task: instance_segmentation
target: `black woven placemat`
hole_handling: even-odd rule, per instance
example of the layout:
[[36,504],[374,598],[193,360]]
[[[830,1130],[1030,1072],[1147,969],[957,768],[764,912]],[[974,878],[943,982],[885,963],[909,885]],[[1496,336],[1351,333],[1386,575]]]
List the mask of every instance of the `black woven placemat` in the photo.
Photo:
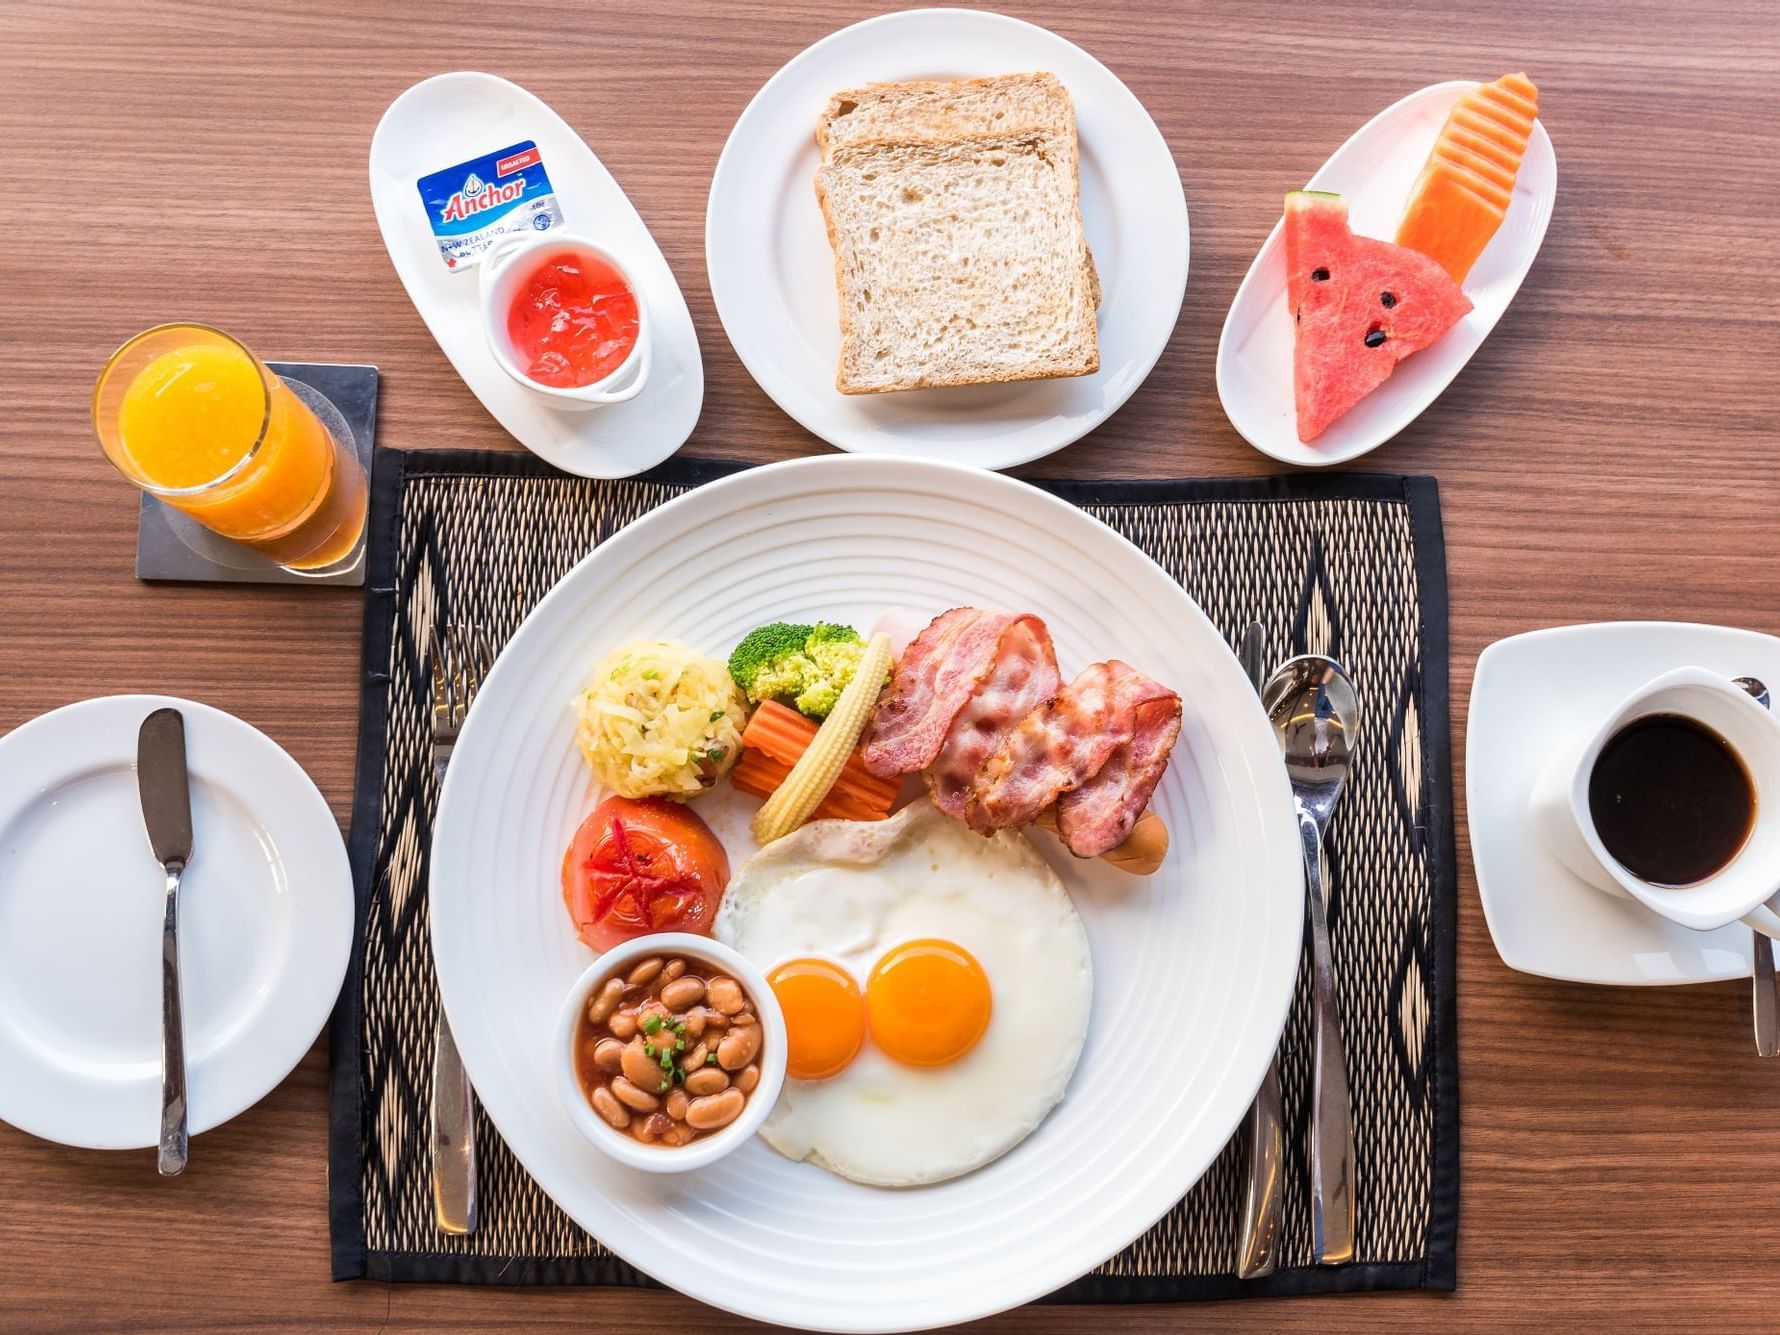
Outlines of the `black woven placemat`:
[[[1232,642],[1254,618],[1266,624],[1271,657],[1316,650],[1341,658],[1357,681],[1365,723],[1362,760],[1329,833],[1330,911],[1355,1109],[1357,1262],[1329,1270],[1311,1265],[1306,1152],[1310,1074],[1309,980],[1303,965],[1280,1061],[1287,1136],[1286,1195],[1276,1275],[1246,1283],[1233,1277],[1243,1174],[1234,1142],[1181,1203],[1131,1247],[1052,1296],[1061,1301],[1171,1301],[1255,1294],[1454,1287],[1458,1204],[1458,1111],[1455,979],[1456,891],[1449,754],[1446,582],[1438,498],[1432,479],[1371,475],[1303,475],[1268,479],[1040,484],[1120,530],[1178,579]],[[425,896],[435,785],[429,747],[430,683],[422,658],[428,625],[445,613],[480,623],[502,642],[550,587],[595,545],[651,508],[736,466],[683,460],[636,478],[605,482],[564,476],[526,455],[452,451],[378,452],[372,503],[357,781],[350,845],[359,912],[352,963],[332,1028],[331,1227],[335,1278],[512,1283],[650,1284],[577,1227],[526,1174],[478,1107],[481,1225],[470,1238],[446,1237],[433,1228],[427,1134],[432,1034],[438,1005]]]

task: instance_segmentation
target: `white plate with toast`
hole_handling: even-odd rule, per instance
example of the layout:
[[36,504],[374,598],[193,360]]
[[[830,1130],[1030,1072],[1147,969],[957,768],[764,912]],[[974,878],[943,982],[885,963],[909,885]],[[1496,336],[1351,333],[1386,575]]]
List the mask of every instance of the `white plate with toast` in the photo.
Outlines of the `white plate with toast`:
[[[1080,48],[1033,24],[980,10],[928,9],[885,15],[841,30],[803,51],[768,81],[739,118],[715,170],[707,217],[707,261],[715,305],[737,354],[763,389],[798,423],[843,450],[928,457],[1001,470],[1072,444],[1122,406],[1148,375],[1175,328],[1185,288],[1189,254],[1187,205],[1171,152],[1145,108],[1114,74]],[[818,143],[818,123],[832,124],[831,98],[872,85],[1040,73],[1061,84],[1064,125],[1037,123],[1054,115],[1042,96],[996,104],[973,90],[954,103],[942,132],[927,106]],[[968,356],[953,355],[959,328],[996,330]],[[823,170],[828,217],[816,186]],[[1067,199],[1079,179],[1079,213]]]

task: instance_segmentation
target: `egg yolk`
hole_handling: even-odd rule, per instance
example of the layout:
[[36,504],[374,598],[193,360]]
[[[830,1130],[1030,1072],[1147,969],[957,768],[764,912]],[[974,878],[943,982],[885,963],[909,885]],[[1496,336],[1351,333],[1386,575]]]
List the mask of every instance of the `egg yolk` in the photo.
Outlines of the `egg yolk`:
[[992,1006],[989,982],[979,962],[961,946],[943,939],[920,939],[899,945],[880,958],[869,976],[866,989],[866,1011],[873,1040],[890,1058],[917,1067],[940,1066],[964,1056],[979,1040],[989,1024]]
[[863,1044],[866,1022],[864,1004],[858,985],[848,972],[832,962],[818,959],[794,959],[776,966],[767,977],[785,1018],[787,1041],[787,1075],[795,1080],[822,1080],[834,1076],[852,1062]]

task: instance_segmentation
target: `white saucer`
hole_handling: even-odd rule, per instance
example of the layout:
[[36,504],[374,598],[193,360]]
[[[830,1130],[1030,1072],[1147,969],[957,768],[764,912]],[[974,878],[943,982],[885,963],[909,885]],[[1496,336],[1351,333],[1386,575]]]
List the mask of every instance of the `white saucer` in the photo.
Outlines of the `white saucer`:
[[1515,636],[1490,645],[1478,659],[1467,726],[1466,794],[1470,837],[1482,904],[1493,940],[1504,962],[1516,970],[1563,980],[1630,986],[1696,983],[1750,976],[1752,931],[1742,924],[1696,933],[1649,912],[1637,903],[1608,896],[1575,876],[1532,833],[1527,806],[1535,778],[1553,743],[1571,730],[1588,730],[1637,687],[1666,671],[1692,665],[1731,676],[1751,675],[1780,688],[1780,639],[1757,632],[1687,623],[1626,622],[1567,626]]
[[[1302,442],[1297,435],[1293,377],[1294,329],[1286,304],[1283,223],[1276,223],[1234,298],[1220,338],[1216,373],[1220,398],[1233,427],[1261,452],[1288,464],[1317,468],[1351,461],[1391,439],[1427,409],[1481,346],[1517,292],[1541,246],[1554,207],[1557,184],[1556,155],[1542,122],[1536,122],[1517,176],[1509,212],[1462,285],[1474,309],[1435,344],[1403,361],[1391,377],[1312,442]],[[1385,109],[1354,134],[1313,176],[1305,188],[1339,193],[1348,201],[1352,230],[1363,236],[1393,238],[1414,184],[1455,101],[1480,85],[1473,81],[1454,81],[1426,87]]]
[[[842,450],[905,455],[1001,470],[1052,453],[1092,430],[1125,403],[1147,377],[1175,329],[1185,291],[1189,253],[1187,208],[1178,169],[1157,127],[1135,95],[1098,60],[1059,36],[1021,20],[978,10],[928,9],[885,14],[838,31],[801,52],[767,82],[738,119],[715,169],[707,215],[707,266],[716,307],[735,352],[764,391],[805,428]],[[1100,372],[1086,377],[864,395],[843,395],[834,387],[840,338],[834,259],[813,185],[819,159],[813,136],[819,114],[833,92],[871,82],[957,78],[1029,71],[1051,71],[1069,90],[1078,122],[1083,222],[1104,293],[1099,310]]]
[[138,729],[148,712],[170,705],[185,715],[195,850],[181,890],[180,939],[191,1133],[205,1132],[249,1107],[279,1083],[308,1051],[328,1018],[344,976],[352,939],[354,894],[345,848],[326,801],[296,762],[258,730],[209,706],[164,696],[126,695],[90,700],[52,711],[0,738],[0,1118],[31,1134],[72,1145],[113,1150],[153,1146],[159,1128],[163,877],[144,832],[134,769]]
[[[675,452],[692,431],[702,407],[704,380],[698,339],[679,286],[660,249],[621,187],[576,132],[541,100],[507,80],[485,73],[457,72],[430,77],[405,91],[385,112],[370,145],[370,184],[376,216],[394,267],[423,320],[458,373],[500,424],[528,449],[564,471],[599,479],[629,476],[653,466]],[[419,178],[527,139],[536,142],[569,230],[587,234],[621,255],[647,301],[654,339],[650,384],[632,401],[583,412],[554,409],[506,375],[489,350],[478,317],[477,272],[449,272],[440,257],[417,187]]]

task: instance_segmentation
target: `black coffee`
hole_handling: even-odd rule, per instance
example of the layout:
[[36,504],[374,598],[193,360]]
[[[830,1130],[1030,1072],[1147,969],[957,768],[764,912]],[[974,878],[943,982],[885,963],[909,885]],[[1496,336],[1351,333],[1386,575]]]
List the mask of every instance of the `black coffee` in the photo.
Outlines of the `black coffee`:
[[1594,825],[1607,851],[1634,876],[1653,884],[1678,888],[1703,881],[1724,868],[1737,854],[1753,829],[1756,807],[1755,785],[1734,749],[1715,732],[1687,717],[1658,713],[1631,721],[1610,738],[1594,765],[1589,784],[1589,806]]

